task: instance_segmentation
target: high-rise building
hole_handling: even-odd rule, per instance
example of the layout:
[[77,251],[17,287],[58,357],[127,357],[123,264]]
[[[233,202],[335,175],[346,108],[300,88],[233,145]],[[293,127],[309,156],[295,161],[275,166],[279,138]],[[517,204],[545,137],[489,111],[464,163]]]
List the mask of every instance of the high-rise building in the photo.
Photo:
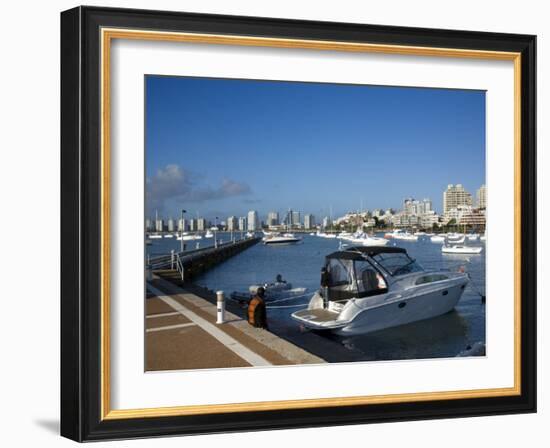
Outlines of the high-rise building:
[[145,230],[148,231],[152,231],[153,229],[153,223],[151,218],[146,218],[145,223]]
[[267,225],[270,226],[277,226],[279,223],[279,213],[275,211],[272,211],[268,213],[267,221]]
[[230,216],[227,220],[227,230],[230,231],[234,231],[238,230],[238,221],[236,217],[234,216]]
[[291,214],[291,226],[299,226],[301,225],[301,221],[300,212],[298,211],[292,211]]
[[248,212],[248,223],[247,227],[248,231],[254,231],[259,230],[259,224],[258,215],[256,211],[252,210]]
[[477,207],[480,209],[486,209],[486,187],[484,183],[477,191]]
[[470,193],[466,191],[461,184],[452,185],[454,184],[449,184],[446,191],[444,191],[443,196],[443,212],[446,213],[452,209],[461,206],[472,206],[472,198]]
[[195,219],[190,219],[189,222],[189,230],[193,232],[193,231],[197,231],[197,223]]
[[239,217],[238,222],[238,229],[241,231],[246,231],[247,229],[247,218],[245,217]]
[[198,218],[196,221],[197,227],[196,231],[205,231],[207,226],[205,218]]
[[175,230],[175,222],[173,218],[169,218],[167,225],[167,228],[168,232],[174,232]]
[[311,214],[305,214],[304,217],[304,228],[308,230],[309,230],[315,227],[315,220],[313,215]]
[[162,218],[157,218],[156,221],[155,226],[155,230],[158,232],[162,232],[164,229],[164,223]]
[[178,231],[181,232],[185,232],[187,228],[187,223],[185,219],[180,218],[179,220],[178,218]]

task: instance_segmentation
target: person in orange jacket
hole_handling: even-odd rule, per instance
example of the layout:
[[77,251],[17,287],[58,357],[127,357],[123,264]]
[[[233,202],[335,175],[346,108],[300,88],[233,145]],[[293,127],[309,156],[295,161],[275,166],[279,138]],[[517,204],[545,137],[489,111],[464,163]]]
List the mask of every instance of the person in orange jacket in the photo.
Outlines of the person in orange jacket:
[[255,327],[266,329],[268,328],[267,320],[266,305],[264,297],[265,297],[265,290],[262,286],[257,289],[256,295],[250,300],[247,310],[248,323]]

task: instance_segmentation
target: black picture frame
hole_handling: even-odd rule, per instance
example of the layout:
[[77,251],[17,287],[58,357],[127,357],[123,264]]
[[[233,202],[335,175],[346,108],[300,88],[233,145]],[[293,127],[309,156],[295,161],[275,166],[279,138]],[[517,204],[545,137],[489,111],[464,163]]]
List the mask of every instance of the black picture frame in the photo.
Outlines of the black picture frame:
[[[323,22],[91,7],[78,7],[61,13],[61,417],[61,435],[79,441],[306,427],[536,412],[536,61],[536,36],[526,35]],[[278,410],[137,418],[102,419],[101,405],[101,202],[100,101],[101,95],[100,30],[104,27],[326,41],[355,42],[438,48],[516,52],[521,54],[521,263],[521,394],[511,396]]]

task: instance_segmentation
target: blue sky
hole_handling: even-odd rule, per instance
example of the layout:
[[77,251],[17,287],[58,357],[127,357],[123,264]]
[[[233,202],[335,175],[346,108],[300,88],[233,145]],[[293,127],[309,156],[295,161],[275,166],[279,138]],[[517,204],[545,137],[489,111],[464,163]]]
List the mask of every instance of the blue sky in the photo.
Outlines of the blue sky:
[[258,210],[261,216],[272,210],[282,212],[290,208],[322,218],[332,206],[334,217],[358,208],[400,208],[404,197],[431,198],[435,209],[441,212],[443,191],[449,183],[461,183],[473,194],[485,180],[485,92],[477,91],[290,82],[146,76],[146,210],[151,215],[157,208],[163,216],[177,216],[182,207],[192,216],[199,214],[208,218],[244,215],[250,209]]

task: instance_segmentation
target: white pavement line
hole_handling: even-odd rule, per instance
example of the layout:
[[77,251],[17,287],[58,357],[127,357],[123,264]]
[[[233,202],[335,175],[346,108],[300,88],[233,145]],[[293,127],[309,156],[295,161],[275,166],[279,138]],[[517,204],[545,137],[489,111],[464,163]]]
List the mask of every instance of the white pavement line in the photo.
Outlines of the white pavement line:
[[173,311],[175,312],[170,312],[157,314],[147,315],[146,317],[147,319],[163,317],[167,317],[172,316],[179,315],[181,314],[177,311]]
[[[151,332],[155,332],[159,331],[176,329],[181,328],[192,326],[196,326],[198,324],[191,322],[190,323],[176,324],[167,326],[151,328],[147,329],[146,330],[147,333]],[[181,313],[176,313],[179,314]]]
[[259,355],[255,353],[209,322],[185,307],[177,301],[170,297],[166,296],[163,292],[149,284],[147,284],[148,289],[164,302],[179,312],[188,319],[195,323],[225,346],[247,362],[253,366],[268,366],[272,365],[271,363]]

